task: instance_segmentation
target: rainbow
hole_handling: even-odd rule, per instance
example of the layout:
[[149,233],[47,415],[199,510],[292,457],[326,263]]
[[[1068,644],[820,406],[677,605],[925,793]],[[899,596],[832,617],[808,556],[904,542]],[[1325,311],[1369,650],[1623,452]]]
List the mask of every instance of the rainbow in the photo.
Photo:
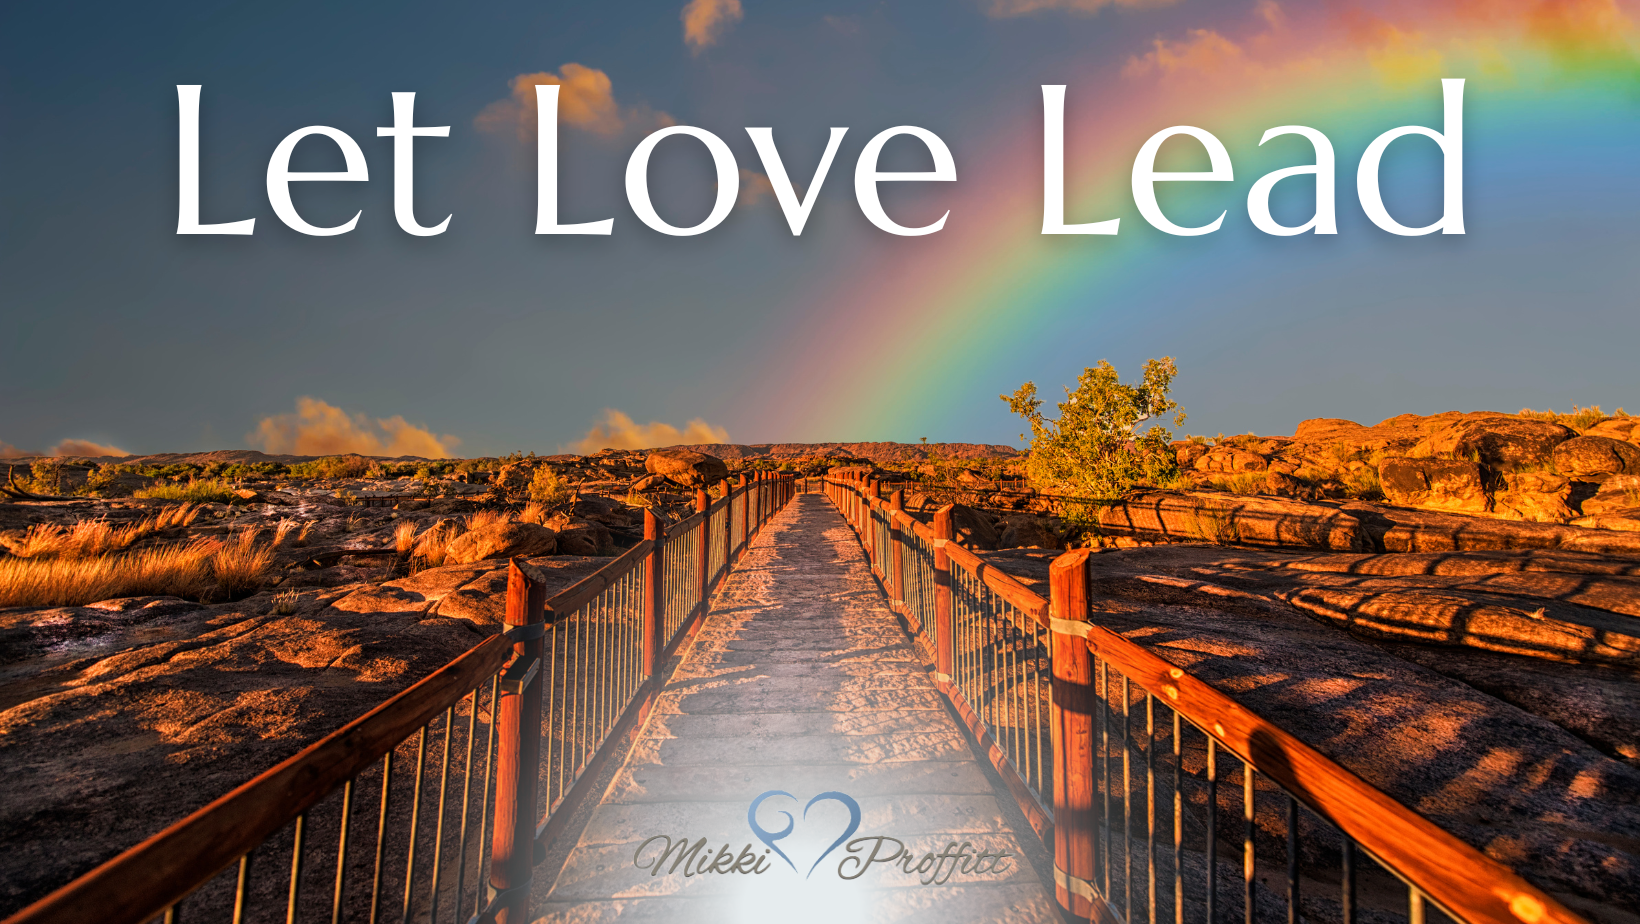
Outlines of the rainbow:
[[[802,348],[777,353],[754,377],[741,429],[780,434],[777,439],[915,439],[920,435],[957,434],[977,401],[996,402],[997,386],[975,373],[1055,351],[1065,337],[1077,340],[1079,362],[1066,366],[1065,382],[1100,356],[1087,354],[1102,328],[1124,324],[1152,287],[1229,273],[1246,277],[1281,267],[1292,253],[1250,228],[1232,234],[1231,222],[1246,224],[1245,191],[1266,170],[1311,161],[1307,143],[1293,138],[1279,155],[1256,147],[1264,128],[1301,123],[1327,132],[1337,152],[1337,197],[1342,247],[1381,234],[1361,220],[1354,190],[1354,163],[1372,136],[1401,124],[1440,126],[1440,77],[1466,77],[1466,150],[1505,151],[1532,144],[1546,120],[1572,130],[1618,117],[1631,126],[1640,77],[1632,17],[1612,0],[1422,4],[1393,16],[1360,6],[1292,16],[1267,0],[1235,28],[1202,28],[1138,51],[1126,61],[1092,64],[1067,80],[1067,222],[1122,218],[1119,237],[1042,236],[1041,225],[1041,102],[999,116],[998,142],[958,171],[982,179],[941,194],[952,213],[945,231],[925,238],[896,240],[852,259],[802,300],[778,338]],[[1224,231],[1186,241],[1149,228],[1133,207],[1128,187],[1132,158],[1147,136],[1177,123],[1207,127],[1231,148],[1237,180],[1196,197],[1230,212]],[[1179,197],[1169,204],[1190,215],[1191,200]],[[1045,399],[1058,390],[1044,382]]]

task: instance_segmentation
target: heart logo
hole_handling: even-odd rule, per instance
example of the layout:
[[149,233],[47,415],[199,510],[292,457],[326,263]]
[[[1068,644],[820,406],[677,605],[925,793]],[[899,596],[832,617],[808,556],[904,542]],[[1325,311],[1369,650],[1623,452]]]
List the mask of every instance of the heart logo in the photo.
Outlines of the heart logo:
[[[762,803],[771,797],[782,796],[796,801],[796,797],[785,791],[771,790],[759,795],[751,802],[748,812],[748,823],[755,836],[778,855],[796,871],[795,864],[776,843],[792,834],[796,826],[796,821],[789,812],[779,811],[786,819],[786,827],[773,833],[761,827],[757,820],[757,812]],[[809,876],[830,853],[843,844],[858,830],[862,816],[859,804],[847,794],[836,791],[819,793],[810,800],[804,808],[803,815],[806,820],[809,809],[819,802],[834,801],[846,807],[850,814],[850,820],[845,830],[814,862],[805,878]]]

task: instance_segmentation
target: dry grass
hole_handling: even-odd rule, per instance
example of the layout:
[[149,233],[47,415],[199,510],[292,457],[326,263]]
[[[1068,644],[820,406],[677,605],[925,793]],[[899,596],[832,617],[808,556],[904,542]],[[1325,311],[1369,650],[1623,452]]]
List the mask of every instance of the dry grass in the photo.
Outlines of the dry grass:
[[1604,414],[1599,404],[1586,407],[1574,405],[1573,411],[1567,414],[1561,414],[1551,410],[1537,411],[1524,407],[1517,416],[1560,424],[1581,433],[1610,417],[1629,417],[1623,408],[1619,408],[1611,415]]
[[471,531],[495,525],[499,525],[513,522],[515,515],[512,511],[490,510],[481,510],[469,516],[467,522],[467,530]]
[[92,557],[9,558],[0,560],[0,607],[31,606],[76,606],[119,597],[159,595],[176,596],[203,602],[241,597],[263,586],[273,565],[273,548],[257,542],[258,531],[246,531],[225,541],[204,539],[133,552],[100,554]]
[[0,543],[16,557],[35,559],[82,559],[124,550],[144,539],[170,529],[191,525],[201,512],[197,505],[185,504],[166,508],[158,514],[133,523],[111,524],[105,519],[83,520],[68,526],[53,524],[36,524],[20,539],[0,539]]
[[426,530],[418,537],[412,553],[412,570],[441,566],[444,562],[448,546],[462,532],[455,524],[442,524]]
[[294,614],[298,606],[300,595],[295,589],[282,592],[274,596],[271,612],[275,615],[286,616]]
[[402,558],[407,558],[414,549],[417,529],[416,523],[412,521],[401,522],[396,528],[394,535],[397,554]]
[[309,534],[313,527],[313,522],[304,522],[288,518],[282,518],[275,526],[272,544],[273,548],[298,547],[304,547],[307,543]]
[[1267,483],[1266,473],[1260,471],[1213,475],[1206,480],[1206,485],[1214,490],[1241,495],[1258,495],[1265,491]]
[[540,503],[532,501],[526,505],[518,517],[519,522],[538,525],[543,525],[548,516],[548,510],[546,506]]

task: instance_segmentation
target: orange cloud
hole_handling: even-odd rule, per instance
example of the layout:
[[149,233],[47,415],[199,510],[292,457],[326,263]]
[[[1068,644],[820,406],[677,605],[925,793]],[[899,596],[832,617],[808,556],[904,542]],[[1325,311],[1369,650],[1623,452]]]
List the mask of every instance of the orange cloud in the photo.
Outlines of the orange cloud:
[[[740,193],[737,201],[739,205],[746,206],[754,204],[766,196],[771,198],[775,195],[771,182],[766,175],[746,168],[740,168]],[[803,194],[798,192],[799,198]]]
[[495,132],[514,131],[521,142],[532,141],[537,122],[535,86],[540,85],[559,85],[558,122],[604,137],[614,137],[630,126],[657,127],[672,125],[674,121],[669,115],[641,106],[622,111],[613,94],[612,81],[605,72],[575,63],[562,65],[559,75],[546,72],[520,74],[510,80],[511,97],[491,103],[475,117],[475,126],[482,131]]
[[123,457],[133,455],[122,449],[109,445],[99,444],[91,441],[72,439],[65,439],[52,448],[50,455],[61,457],[73,456],[78,457]]
[[8,459],[32,456],[37,454],[18,449],[10,444],[0,440],[0,459]]
[[447,459],[460,440],[452,435],[436,436],[427,429],[407,423],[401,415],[372,421],[364,414],[352,415],[319,399],[303,397],[298,399],[295,413],[270,416],[261,421],[256,431],[247,436],[247,441],[269,453],[288,453],[302,455],[330,455],[354,453],[364,455],[398,456],[405,455]]
[[1170,42],[1159,38],[1154,41],[1154,49],[1142,56],[1131,57],[1123,68],[1123,76],[1131,78],[1143,77],[1154,72],[1165,76],[1181,71],[1190,71],[1206,74],[1218,73],[1229,67],[1242,65],[1244,59],[1241,47],[1215,31],[1207,29],[1196,29],[1189,32],[1187,40],[1180,42]]
[[1045,11],[1063,11],[1084,14],[1092,14],[1107,6],[1115,6],[1135,8],[1171,5],[1175,0],[990,0],[986,13],[993,18],[1010,18]]
[[627,449],[643,449],[682,444],[724,443],[728,441],[728,433],[724,428],[712,426],[699,417],[689,421],[683,430],[662,422],[653,421],[647,425],[639,425],[629,416],[617,410],[606,409],[604,421],[594,425],[582,439],[570,447],[572,451],[583,454],[590,454],[604,448]]
[[719,41],[732,25],[744,17],[740,0],[690,0],[681,13],[686,44],[696,54]]

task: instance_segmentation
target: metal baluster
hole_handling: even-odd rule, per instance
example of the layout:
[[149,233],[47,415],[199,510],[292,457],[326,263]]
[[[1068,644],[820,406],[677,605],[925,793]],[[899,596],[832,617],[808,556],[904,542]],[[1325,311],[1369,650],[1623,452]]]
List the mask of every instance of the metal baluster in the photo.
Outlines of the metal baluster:
[[1113,828],[1110,815],[1111,792],[1110,775],[1110,748],[1109,721],[1111,706],[1109,702],[1110,684],[1108,662],[1101,659],[1098,666],[1101,684],[1100,737],[1100,778],[1103,802],[1103,808],[1101,817],[1103,846],[1104,898],[1108,901],[1111,896],[1111,851],[1113,847]]
[[1341,857],[1341,924],[1354,924],[1356,908],[1354,841],[1340,832],[1343,837]]
[[414,867],[419,839],[419,813],[425,775],[426,746],[428,726],[424,725],[418,734],[418,750],[415,781],[410,822],[410,839],[407,852],[405,880],[402,904],[401,924],[409,924],[414,876]]
[[391,800],[392,771],[394,751],[390,749],[383,757],[382,786],[374,862],[371,906],[369,924],[375,924],[379,919],[383,881],[385,838]]
[[1183,891],[1182,858],[1183,824],[1182,819],[1183,804],[1182,795],[1182,735],[1183,725],[1179,712],[1171,709],[1173,720],[1172,732],[1173,762],[1173,863],[1175,924],[1183,924]]
[[1254,832],[1254,813],[1255,809],[1254,788],[1254,771],[1250,762],[1243,760],[1242,765],[1244,794],[1243,795],[1244,835],[1243,856],[1244,916],[1246,924],[1256,924],[1256,905],[1254,891],[1255,859]]
[[1299,924],[1299,889],[1298,872],[1299,864],[1297,838],[1298,810],[1297,802],[1289,795],[1287,799],[1287,836],[1286,840],[1287,858],[1287,884],[1288,924]]
[[342,799],[342,807],[339,828],[335,879],[334,884],[332,915],[332,924],[340,924],[345,884],[346,857],[350,831],[351,813],[355,780],[350,778],[344,785]]
[[290,879],[287,905],[286,924],[294,924],[299,900],[300,879],[303,868],[304,840],[306,812],[297,816],[295,820]]
[[1145,695],[1147,735],[1145,756],[1147,797],[1147,885],[1148,921],[1152,924],[1156,922],[1156,804],[1154,763],[1155,735],[1154,698],[1147,691]]
[[438,892],[440,883],[444,826],[449,779],[450,759],[455,712],[452,705],[445,713],[444,745],[441,761],[442,765],[435,832],[430,891],[430,901],[429,920],[430,924],[437,924],[438,916]]
[[243,924],[247,908],[248,886],[252,854],[248,852],[240,857],[236,882],[233,914],[231,920],[232,924]]
[[1130,727],[1131,723],[1130,704],[1130,682],[1126,674],[1121,674],[1122,714],[1121,743],[1122,747],[1123,823],[1123,856],[1124,860],[1123,887],[1124,920],[1131,921],[1133,863],[1131,854],[1132,840],[1131,795],[1132,797]]
[[1426,918],[1426,908],[1424,896],[1416,887],[1409,885],[1408,904],[1408,924],[1425,924]]
[[1217,903],[1216,883],[1217,873],[1217,842],[1216,838],[1217,816],[1217,778],[1216,759],[1217,741],[1208,734],[1207,739],[1207,790],[1206,849],[1207,881],[1206,910],[1207,924],[1215,924],[1216,920],[1215,910]]
[[462,906],[465,893],[465,875],[467,867],[469,822],[471,800],[473,757],[476,740],[476,727],[478,707],[478,691],[476,687],[469,695],[469,721],[463,779],[463,792],[458,834],[458,862],[454,906],[458,915]]
[[498,719],[498,705],[500,674],[496,673],[492,678],[490,704],[490,719],[487,737],[483,792],[480,804],[480,828],[478,834],[478,862],[476,866],[475,900],[474,911],[475,916],[483,907],[487,900],[486,889],[482,887],[485,855],[490,845],[488,835],[489,831],[491,786],[494,776],[494,767]]

